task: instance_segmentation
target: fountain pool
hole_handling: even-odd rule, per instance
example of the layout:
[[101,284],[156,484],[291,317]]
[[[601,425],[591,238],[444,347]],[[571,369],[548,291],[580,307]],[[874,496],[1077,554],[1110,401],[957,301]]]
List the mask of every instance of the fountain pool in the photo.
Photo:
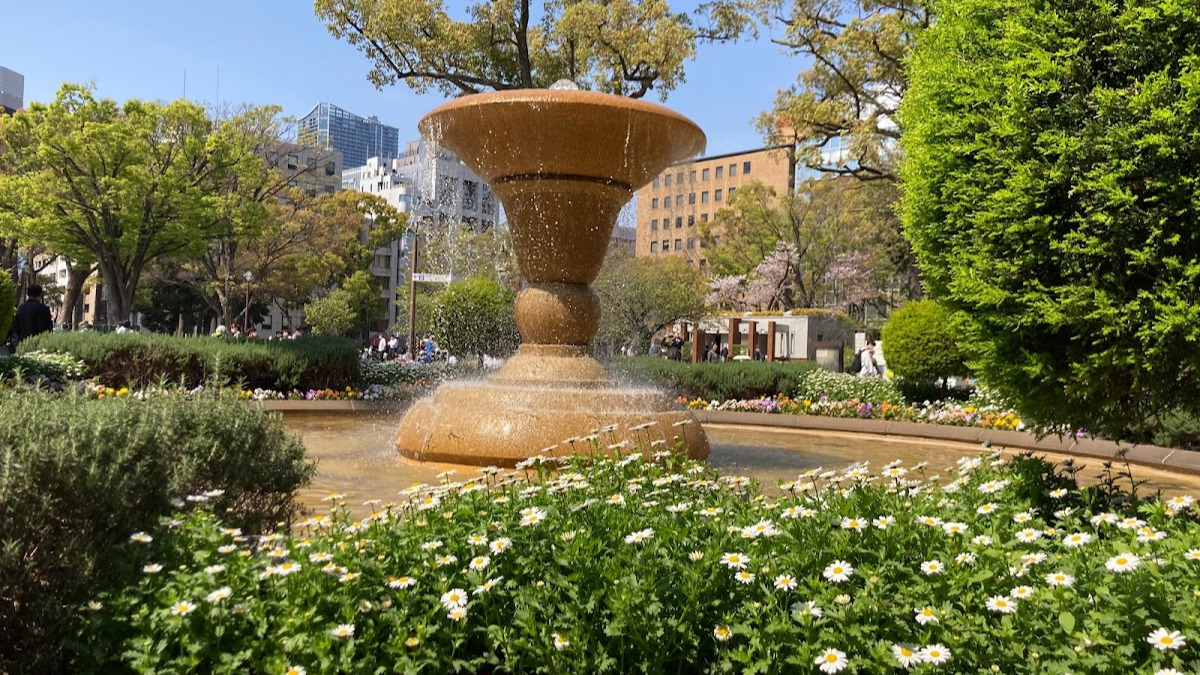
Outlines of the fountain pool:
[[[760,481],[766,494],[777,494],[776,481],[795,479],[799,473],[815,467],[834,469],[865,460],[877,467],[899,458],[908,466],[927,460],[930,473],[942,472],[961,456],[974,456],[982,450],[975,444],[863,434],[837,433],[734,425],[706,424],[704,428],[711,448],[708,464],[725,474],[747,475]],[[476,475],[479,467],[398,460],[392,439],[400,413],[325,413],[287,412],[284,420],[289,429],[301,435],[311,457],[319,460],[317,477],[299,496],[306,507],[322,511],[329,507],[320,500],[331,493],[344,493],[346,505],[363,514],[370,510],[360,504],[369,499],[393,500],[399,490],[416,482],[437,483],[437,473],[454,468],[457,479]],[[1132,470],[1137,479],[1148,481],[1138,489],[1148,494],[1160,490],[1169,495],[1200,492],[1200,476],[1170,472],[1136,465]],[[1092,481],[1100,468],[1101,460],[1081,459],[1083,479]],[[1044,453],[1055,462],[1067,457]]]

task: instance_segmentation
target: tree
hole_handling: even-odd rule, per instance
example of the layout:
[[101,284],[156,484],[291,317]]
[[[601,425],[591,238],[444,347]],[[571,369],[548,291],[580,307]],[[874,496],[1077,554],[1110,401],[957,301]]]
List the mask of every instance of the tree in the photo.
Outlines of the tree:
[[[772,110],[762,113],[758,125],[770,142],[795,146],[798,162],[818,171],[866,180],[897,180],[898,144],[903,126],[897,122],[897,110],[908,88],[907,58],[918,35],[933,23],[932,0],[754,0],[754,13],[767,25],[779,24],[783,32],[771,40],[811,64],[800,73],[794,85],[778,94]],[[736,13],[741,0],[728,0],[726,10]]]
[[916,381],[932,381],[966,373],[963,356],[958,344],[958,335],[953,323],[952,314],[936,302],[929,300],[919,300],[907,304],[892,315],[882,328],[882,336],[886,350],[887,365],[897,376]]
[[700,272],[690,266],[684,256],[669,256],[661,258],[636,258],[623,249],[616,248],[610,251],[600,272],[592,287],[601,299],[602,314],[596,341],[601,351],[616,352],[622,346],[631,341],[643,349],[647,348],[654,334],[677,320],[696,320],[705,315],[706,280]]
[[351,306],[351,300],[347,292],[336,290],[326,295],[312,300],[304,306],[306,319],[316,334],[342,336],[349,336],[354,333],[357,319],[356,312]]
[[465,22],[451,18],[439,0],[317,0],[314,9],[331,34],[360,49],[373,63],[367,78],[378,88],[403,81],[419,92],[435,89],[448,96],[517,88],[545,88],[565,77],[586,88],[639,98],[655,88],[664,95],[683,81],[683,62],[694,58],[697,42],[736,39],[749,25],[747,16],[733,8],[716,5],[701,8],[701,28],[687,14],[672,12],[666,0],[577,0],[547,2],[539,18],[529,0],[488,0],[469,6]]
[[1015,402],[1026,418],[1088,430],[1114,439],[1149,440],[1169,410],[1200,414],[1200,203],[1200,65],[1196,53],[1200,8],[1194,3],[1159,0],[1131,3],[1107,0],[1049,5],[1027,0],[948,0],[939,6],[939,20],[923,37],[911,63],[912,84],[901,111],[905,123],[903,220],[932,296],[957,314],[969,363],[982,379]]
[[17,303],[16,287],[6,270],[0,269],[0,344],[4,343],[8,335],[9,330],[15,318]]
[[0,143],[8,147],[14,171],[0,178],[0,201],[12,209],[6,220],[47,243],[52,250],[76,261],[94,259],[107,290],[109,323],[127,319],[137,286],[147,265],[164,256],[198,252],[205,245],[207,222],[206,186],[223,177],[232,165],[227,146],[212,137],[212,124],[201,107],[184,100],[163,104],[131,100],[122,105],[108,99],[96,99],[89,88],[65,83],[52,104],[33,103],[12,117],[0,117]]
[[434,314],[434,332],[441,347],[456,355],[476,355],[482,360],[483,355],[506,356],[514,352],[520,341],[516,326],[514,312],[515,294],[493,279],[473,278],[465,281],[451,283],[437,296]]
[[843,306],[834,275],[839,261],[845,263],[848,252],[864,252],[860,264],[870,264],[868,276],[877,283],[869,299],[880,304],[908,267],[908,257],[893,255],[896,240],[906,249],[895,216],[877,207],[878,201],[892,198],[890,184],[862,183],[849,178],[829,178],[805,181],[795,195],[777,195],[774,189],[755,181],[740,188],[716,214],[712,221],[700,225],[701,238],[712,270],[720,276],[745,276],[747,283],[740,301],[756,308]]

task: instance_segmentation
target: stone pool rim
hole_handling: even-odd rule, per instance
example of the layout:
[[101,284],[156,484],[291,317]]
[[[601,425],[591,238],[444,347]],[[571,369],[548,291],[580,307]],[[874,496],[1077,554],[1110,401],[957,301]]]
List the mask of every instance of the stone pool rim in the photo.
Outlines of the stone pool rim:
[[[1051,452],[1069,456],[1121,461],[1120,452],[1125,451],[1125,458],[1129,463],[1200,475],[1200,453],[1181,449],[1149,445],[1129,445],[1101,439],[1073,438],[1051,436],[1039,438],[1029,432],[899,421],[726,411],[692,410],[696,420],[702,424],[718,424],[882,435],[977,444]],[[267,411],[290,412],[364,412],[403,411],[410,401],[337,401],[266,400],[250,402]]]

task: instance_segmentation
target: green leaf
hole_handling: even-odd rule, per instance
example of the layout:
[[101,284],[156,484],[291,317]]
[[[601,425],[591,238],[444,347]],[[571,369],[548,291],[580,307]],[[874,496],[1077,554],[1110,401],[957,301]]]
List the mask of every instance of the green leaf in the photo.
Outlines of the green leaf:
[[1060,626],[1063,628],[1064,632],[1070,635],[1073,633],[1076,623],[1075,617],[1068,611],[1065,610],[1060,613],[1058,618]]

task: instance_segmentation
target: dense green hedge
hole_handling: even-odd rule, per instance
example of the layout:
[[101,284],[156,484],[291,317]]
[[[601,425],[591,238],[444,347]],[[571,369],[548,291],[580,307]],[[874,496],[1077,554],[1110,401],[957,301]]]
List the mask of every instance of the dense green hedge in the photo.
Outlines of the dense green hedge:
[[291,520],[297,509],[292,493],[311,479],[316,467],[305,459],[302,442],[285,431],[281,420],[233,399],[208,397],[190,401],[178,396],[92,400],[80,395],[55,396],[27,391],[0,391],[0,566],[0,673],[67,672],[60,662],[72,620],[81,605],[106,588],[128,583],[142,572],[120,564],[117,554],[134,530],[149,529],[189,496],[216,489],[225,493],[212,499],[215,510],[228,514],[231,525],[252,532]]
[[616,374],[639,383],[650,383],[664,387],[690,399],[699,397],[710,400],[749,399],[794,391],[804,374],[820,366],[812,362],[773,362],[735,361],[723,363],[702,363],[676,362],[653,357],[620,358],[610,362],[609,367]]
[[930,300],[917,300],[909,303],[891,315],[881,331],[887,351],[887,366],[899,377],[917,381],[930,381],[966,374],[966,368],[951,313],[939,304]]
[[248,389],[260,388],[277,390],[339,388],[357,383],[359,379],[359,354],[351,342],[340,337],[314,336],[292,341],[251,342],[205,337],[180,338],[172,336],[129,333],[117,335],[88,332],[46,333],[21,342],[19,353],[42,350],[68,353],[85,362],[90,376],[109,386],[139,388],[156,383],[161,379],[191,387],[216,377],[226,382],[243,382]]

